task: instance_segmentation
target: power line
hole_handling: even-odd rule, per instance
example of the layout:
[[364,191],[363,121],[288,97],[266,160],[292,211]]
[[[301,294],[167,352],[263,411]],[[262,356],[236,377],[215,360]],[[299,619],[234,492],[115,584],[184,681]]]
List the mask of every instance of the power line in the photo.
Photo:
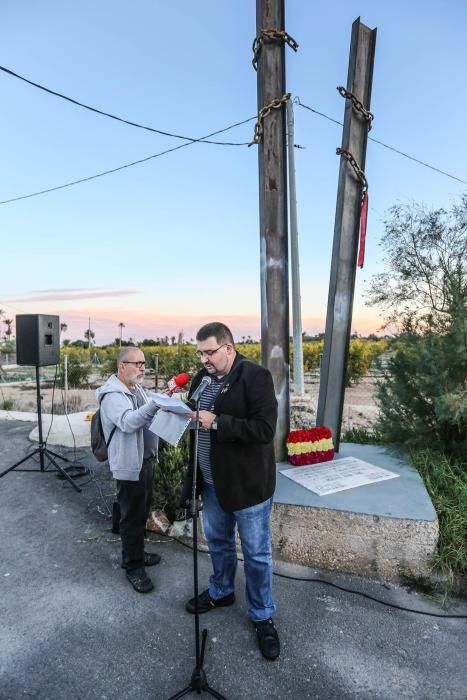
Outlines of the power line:
[[180,145],[132,162],[83,178],[50,188],[35,192],[0,201],[0,205],[6,204],[45,194],[62,189],[93,180],[104,176],[148,161],[160,157],[164,155],[205,140],[211,136],[219,134],[257,119],[256,114],[255,116],[216,131],[198,139],[194,139]]
[[[112,114],[91,106],[85,104],[73,98],[64,95],[28,79],[16,73],[5,67],[0,66],[1,71],[24,82],[49,94],[53,95],[85,109],[128,125],[155,133],[173,138],[195,142],[201,141],[199,139],[172,133],[137,123]],[[250,142],[223,142],[204,140],[205,143],[228,146],[248,146]]]
[[[467,184],[467,181],[457,177],[449,173],[427,163],[380,141],[368,135],[368,139],[400,155],[434,171],[439,173],[464,184]],[[299,97],[295,97],[294,102],[300,106],[338,125],[343,126],[342,122],[332,118],[325,114],[308,106],[301,102]]]
[[[238,143],[210,141],[210,137],[227,131],[257,119],[256,115],[206,135],[197,139],[166,132],[132,122],[83,104],[35,83],[1,66],[0,70],[5,72],[45,91],[90,110],[124,123],[175,138],[183,139],[187,142],[180,145],[132,162],[83,178],[42,190],[0,201],[0,205],[2,205],[45,194],[93,180],[148,161],[178,150],[195,143],[208,143],[218,145],[243,146],[250,146],[249,142]],[[370,140],[402,156],[443,175],[467,185],[466,181],[414,157],[370,136]],[[342,127],[343,123],[301,102],[298,96],[293,100],[299,106]]]

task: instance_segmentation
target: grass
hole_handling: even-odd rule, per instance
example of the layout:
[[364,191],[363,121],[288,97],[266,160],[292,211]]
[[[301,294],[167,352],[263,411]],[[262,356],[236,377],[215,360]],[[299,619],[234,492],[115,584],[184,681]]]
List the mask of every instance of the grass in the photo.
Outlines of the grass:
[[423,479],[438,515],[440,532],[438,547],[434,563],[441,572],[446,581],[452,581],[454,574],[467,576],[467,463],[451,458],[440,452],[431,448],[426,448],[411,451],[411,460]]
[[377,432],[369,432],[367,429],[359,427],[353,427],[344,432],[341,438],[342,442],[348,442],[360,444],[382,444],[381,438]]

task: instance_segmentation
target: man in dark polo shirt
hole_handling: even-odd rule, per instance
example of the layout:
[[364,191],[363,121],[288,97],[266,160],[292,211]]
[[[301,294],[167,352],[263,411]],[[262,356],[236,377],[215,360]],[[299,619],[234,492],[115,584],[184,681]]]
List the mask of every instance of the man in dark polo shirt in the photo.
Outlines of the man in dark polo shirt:
[[[235,576],[237,565],[235,530],[237,526],[243,550],[248,614],[255,627],[260,650],[266,659],[275,660],[280,654],[280,643],[272,618],[276,609],[272,595],[272,551],[270,527],[270,518],[275,481],[275,460],[273,442],[277,418],[277,405],[272,378],[270,372],[236,352],[232,334],[226,325],[214,321],[202,327],[197,334],[197,354],[205,367],[193,378],[189,397],[207,374],[211,377],[211,383],[201,396],[199,418],[200,427],[198,468],[203,504],[203,523],[213,567],[209,587],[198,598],[199,613],[204,613],[218,607],[232,605],[235,601]],[[195,598],[185,605],[190,614],[195,612]],[[190,493],[189,478],[184,493]]]

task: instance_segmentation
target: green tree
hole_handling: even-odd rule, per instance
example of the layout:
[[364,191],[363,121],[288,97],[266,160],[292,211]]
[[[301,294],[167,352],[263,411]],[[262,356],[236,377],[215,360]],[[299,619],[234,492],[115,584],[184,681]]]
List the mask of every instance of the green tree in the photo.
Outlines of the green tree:
[[399,442],[405,441],[415,445],[440,445],[449,452],[466,454],[467,442],[467,196],[449,210],[428,211],[418,206],[399,206],[391,208],[382,243],[386,253],[387,271],[373,277],[367,297],[367,304],[384,308],[387,324],[396,323],[401,333],[393,344],[394,352],[388,363],[386,375],[378,390],[380,413],[378,428],[386,439]]

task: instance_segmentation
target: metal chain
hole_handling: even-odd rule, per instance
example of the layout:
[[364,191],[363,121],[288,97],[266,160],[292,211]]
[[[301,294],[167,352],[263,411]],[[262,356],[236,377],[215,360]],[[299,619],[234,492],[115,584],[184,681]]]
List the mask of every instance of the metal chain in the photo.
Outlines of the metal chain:
[[253,41],[252,49],[254,56],[252,60],[252,64],[256,72],[260,53],[263,45],[266,42],[282,41],[286,43],[296,52],[299,46],[297,42],[285,31],[276,29],[262,29],[257,37]]
[[340,86],[336,88],[341,96],[352,101],[353,106],[356,111],[363,115],[368,124],[368,131],[370,131],[372,127],[372,121],[374,117],[373,113],[366,109],[362,102],[352,93],[347,91],[344,87]]
[[336,155],[342,156],[349,162],[353,169],[357,177],[360,181],[363,187],[363,193],[368,189],[368,183],[365,174],[356,161],[353,155],[348,151],[344,149],[338,148],[336,150]]
[[255,125],[254,132],[253,141],[248,145],[258,144],[262,141],[263,133],[263,122],[266,117],[271,113],[273,109],[277,109],[287,102],[291,97],[291,93],[286,93],[280,98],[275,98],[267,105],[260,110],[258,115],[258,119]]

